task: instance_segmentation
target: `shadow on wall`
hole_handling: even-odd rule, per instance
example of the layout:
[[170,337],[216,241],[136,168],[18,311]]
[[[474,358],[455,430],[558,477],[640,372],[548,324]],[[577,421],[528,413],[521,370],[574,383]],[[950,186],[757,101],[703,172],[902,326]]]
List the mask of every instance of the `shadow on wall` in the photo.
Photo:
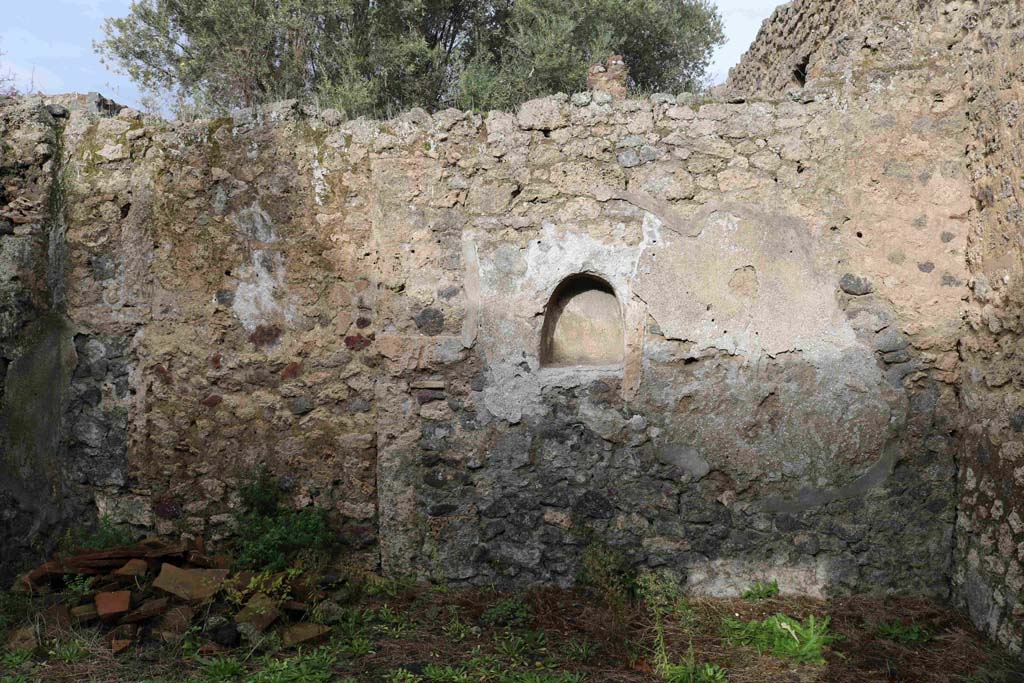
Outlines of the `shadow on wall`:
[[621,365],[624,359],[623,326],[620,305],[610,284],[597,276],[581,274],[568,277],[555,289],[547,306],[541,337],[540,361],[543,367],[562,367],[579,365],[602,366]]

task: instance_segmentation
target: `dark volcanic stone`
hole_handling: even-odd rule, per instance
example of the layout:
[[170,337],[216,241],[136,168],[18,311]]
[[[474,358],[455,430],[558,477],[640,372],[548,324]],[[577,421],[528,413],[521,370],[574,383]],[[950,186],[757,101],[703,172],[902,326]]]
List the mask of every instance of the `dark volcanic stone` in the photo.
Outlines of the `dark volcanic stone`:
[[573,507],[573,512],[580,516],[598,519],[610,519],[614,511],[614,507],[607,497],[596,491],[587,491],[579,498]]
[[69,115],[69,110],[65,107],[59,104],[50,104],[46,106],[47,111],[55,118],[67,118]]
[[444,316],[439,310],[428,307],[419,312],[413,319],[421,333],[434,337],[444,331]]
[[212,641],[219,645],[230,648],[236,647],[240,642],[240,634],[236,624],[232,621],[228,621],[214,628],[210,632],[210,637]]
[[841,278],[839,284],[842,291],[848,294],[856,296],[860,296],[872,293],[874,290],[873,285],[869,279],[855,275],[851,273],[846,273]]
[[314,409],[314,404],[307,396],[299,396],[289,401],[289,410],[295,415],[306,415]]

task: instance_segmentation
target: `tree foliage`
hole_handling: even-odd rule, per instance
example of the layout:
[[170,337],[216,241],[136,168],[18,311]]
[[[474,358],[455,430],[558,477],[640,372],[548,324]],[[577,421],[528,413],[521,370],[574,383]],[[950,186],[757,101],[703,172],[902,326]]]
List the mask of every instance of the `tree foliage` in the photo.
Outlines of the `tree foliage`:
[[105,37],[95,49],[149,91],[169,93],[202,106],[216,108],[253,105],[280,99],[311,99],[358,114],[382,115],[416,106],[433,110],[452,105],[485,109],[510,107],[532,97],[584,89],[588,67],[615,52],[623,55],[631,72],[632,86],[642,90],[675,91],[699,87],[714,48],[724,40],[720,18],[710,0],[134,0],[127,16],[105,20]]

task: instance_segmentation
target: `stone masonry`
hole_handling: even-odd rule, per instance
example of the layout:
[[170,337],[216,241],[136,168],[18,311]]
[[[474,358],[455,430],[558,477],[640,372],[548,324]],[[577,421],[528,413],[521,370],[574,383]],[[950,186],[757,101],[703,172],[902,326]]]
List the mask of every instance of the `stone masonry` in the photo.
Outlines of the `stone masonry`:
[[[215,120],[167,122],[86,95],[0,100],[0,501],[7,576],[86,516],[104,515],[144,531],[225,539],[231,534],[239,487],[261,463],[274,472],[295,506],[327,506],[352,560],[388,574],[465,584],[571,584],[588,544],[613,546],[638,568],[670,572],[696,592],[731,595],[754,579],[777,578],[784,591],[812,594],[909,593],[958,600],[994,637],[1020,651],[1024,523],[1020,480],[1024,391],[1015,349],[1021,333],[1020,100],[1019,11],[1011,3],[806,1],[779,8],[721,93],[618,100],[599,92],[532,100],[513,113],[412,110],[390,121],[354,120],[288,102]],[[581,275],[615,295],[620,314],[591,324],[574,308],[576,336],[619,328],[609,364],[546,364],[541,353],[563,281]]]

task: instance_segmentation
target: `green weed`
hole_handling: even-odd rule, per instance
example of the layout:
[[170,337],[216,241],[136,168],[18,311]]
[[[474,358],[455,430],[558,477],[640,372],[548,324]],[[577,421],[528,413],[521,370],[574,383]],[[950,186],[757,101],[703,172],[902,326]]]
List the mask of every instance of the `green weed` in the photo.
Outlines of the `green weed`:
[[780,592],[778,584],[775,579],[770,582],[756,582],[747,588],[742,594],[742,599],[750,601],[758,601],[773,598],[778,596]]
[[597,657],[600,648],[597,644],[585,639],[581,639],[573,638],[566,643],[564,647],[565,656],[574,661],[582,663],[586,663],[593,660]]
[[474,679],[466,669],[462,667],[445,666],[435,665],[431,664],[424,668],[424,678],[433,683],[474,683]]
[[283,493],[277,480],[265,465],[260,465],[256,468],[253,478],[241,486],[239,490],[242,505],[249,513],[265,517],[274,516],[279,510],[283,502]]
[[530,617],[529,609],[523,602],[517,599],[511,598],[502,601],[484,611],[480,620],[487,625],[510,627],[520,626],[526,623]]
[[0,683],[42,683],[42,679],[32,676],[28,673],[9,674],[5,673],[0,673]]
[[385,673],[384,678],[385,683],[421,683],[424,678],[405,669],[401,668]]
[[389,605],[385,604],[373,613],[373,619],[377,624],[374,629],[379,634],[393,637],[402,635],[412,630],[417,626],[415,622],[409,615],[391,608]]
[[336,650],[345,656],[351,658],[358,658],[366,656],[374,652],[373,643],[369,638],[362,636],[356,636],[342,643],[336,645]]
[[70,593],[76,598],[80,600],[88,596],[93,592],[92,587],[95,582],[95,577],[84,575],[76,575],[65,580],[65,590]]
[[205,660],[201,660],[201,674],[203,683],[224,683],[235,680],[245,674],[246,670],[244,665],[236,659],[230,657],[220,656]]
[[907,625],[897,621],[879,623],[874,629],[877,636],[905,645],[921,645],[932,640],[934,634],[927,628],[915,623]]
[[503,671],[494,678],[495,683],[582,683],[585,679],[582,673],[560,671],[558,672],[535,671]]
[[[449,606],[448,610],[451,617],[448,623],[442,629],[446,636],[451,640],[455,642],[460,642],[475,634],[473,627],[461,621],[457,609],[453,606]],[[480,630],[476,629],[477,633]]]
[[282,508],[283,496],[275,479],[264,468],[260,468],[252,481],[240,488],[244,512],[238,516],[235,546],[236,566],[241,567],[257,568],[270,573],[283,570],[291,565],[299,558],[322,562],[334,551],[335,537],[330,528],[325,509],[316,507],[293,510]]
[[526,641],[522,636],[512,633],[508,633],[496,637],[496,645],[495,650],[498,655],[515,665],[521,665],[526,662],[526,658],[529,652],[529,647]]
[[32,660],[33,654],[30,650],[14,650],[0,655],[0,670],[8,671],[24,665]]
[[696,624],[697,618],[692,606],[680,590],[678,581],[669,575],[657,573],[646,573],[637,579],[636,589],[639,597],[657,617],[668,617],[672,619],[684,628],[688,628]]
[[82,661],[90,656],[90,652],[85,642],[77,636],[64,640],[57,641],[54,645],[48,652],[48,656],[53,659],[68,664]]
[[718,665],[711,663],[696,664],[688,662],[677,664],[669,664],[660,672],[666,683],[728,683],[727,672]]
[[626,559],[620,552],[600,542],[594,541],[589,544],[584,551],[581,562],[581,567],[577,580],[579,584],[590,589],[609,606],[618,610],[624,609],[631,601],[637,586],[637,575]]
[[783,614],[777,614],[760,621],[744,622],[731,618],[726,619],[723,625],[724,634],[731,643],[755,647],[759,653],[767,652],[776,657],[790,659],[802,663],[824,663],[823,650],[840,638],[829,632],[829,616],[817,621],[813,615],[801,622]]
[[265,658],[264,663],[264,669],[246,678],[244,683],[327,683],[333,678],[333,670],[336,663],[335,655],[327,648],[322,647],[307,654],[303,654],[289,659],[279,659]]
[[136,540],[135,535],[129,530],[114,523],[110,517],[101,515],[93,529],[83,527],[68,529],[60,543],[61,550],[65,552],[73,552],[80,549],[97,550],[132,545]]
[[394,598],[411,590],[415,585],[414,581],[409,578],[392,578],[378,577],[372,575],[368,577],[366,588],[367,594],[371,596]]
[[466,663],[476,677],[483,680],[488,680],[505,670],[505,666],[497,656],[493,654],[483,652],[481,646],[477,646],[472,649],[471,657]]
[[33,607],[31,599],[28,595],[4,591],[0,591],[0,631],[3,631],[25,621],[33,611]]

